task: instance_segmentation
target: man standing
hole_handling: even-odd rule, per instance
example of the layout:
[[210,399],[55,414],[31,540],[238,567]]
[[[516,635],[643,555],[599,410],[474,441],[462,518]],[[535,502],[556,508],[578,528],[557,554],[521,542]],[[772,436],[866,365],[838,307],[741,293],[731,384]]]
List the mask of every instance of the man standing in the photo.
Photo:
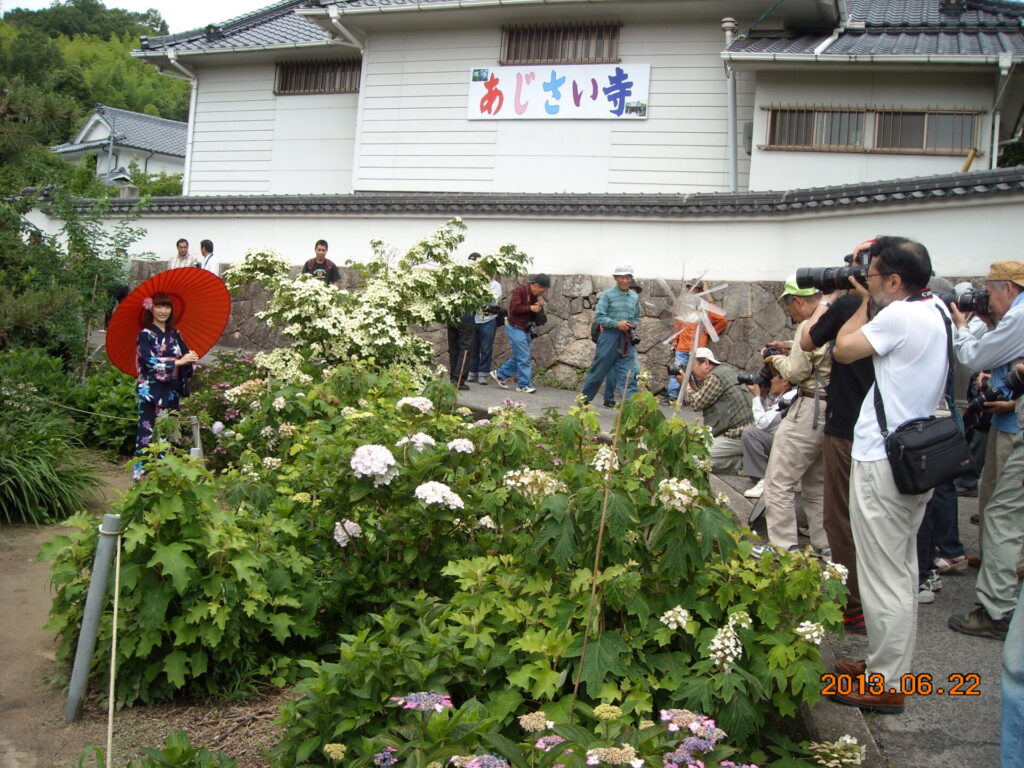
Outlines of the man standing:
[[[931,260],[923,245],[901,237],[879,237],[870,247],[865,287],[851,278],[862,304],[839,332],[833,354],[837,361],[848,364],[870,356],[876,380],[862,404],[854,432],[850,489],[850,512],[868,640],[868,656],[864,663],[841,657],[835,667],[840,674],[881,676],[881,692],[857,690],[835,696],[838,702],[886,713],[901,713],[904,707],[904,694],[900,689],[902,676],[911,672],[916,625],[918,575],[917,568],[916,535],[931,493],[903,494],[897,489],[886,453],[873,394],[877,390],[884,405],[887,427],[893,429],[910,420],[932,416],[946,385],[947,373],[947,309],[926,290],[931,273]],[[879,309],[869,320],[869,303]]]
[[199,266],[215,275],[219,275],[217,264],[213,259],[214,247],[212,241],[208,239],[203,239],[200,244],[201,260]]
[[[742,430],[754,422],[751,404],[741,387],[737,386],[737,371],[731,366],[721,363],[708,347],[700,347],[695,351],[692,378],[685,393],[684,402],[701,414],[704,424],[712,433],[713,441],[709,451],[713,472],[735,472],[739,467],[739,461],[742,454]],[[676,375],[679,380],[684,376],[682,372]]]
[[598,338],[595,353],[590,370],[582,386],[582,392],[587,403],[592,401],[610,372],[618,366],[623,367],[626,363],[619,364],[620,359],[628,361],[633,346],[632,341],[640,319],[639,295],[630,289],[633,279],[633,267],[628,264],[619,264],[613,272],[615,286],[604,291],[599,298],[595,313],[595,321],[602,329]]
[[176,243],[176,255],[169,259],[168,269],[173,269],[191,267],[196,267],[200,265],[199,258],[192,256],[189,252],[189,244],[188,240],[184,238],[180,238]]
[[797,386],[799,393],[776,432],[765,476],[765,513],[769,540],[780,549],[794,549],[798,544],[795,492],[800,488],[803,507],[810,531],[811,544],[817,553],[828,556],[828,541],[822,521],[824,475],[822,451],[825,394],[831,363],[827,348],[819,347],[807,353],[799,346],[803,327],[823,299],[821,293],[812,288],[799,288],[793,275],[786,283],[780,299],[791,319],[798,325],[792,342],[773,342],[773,346],[790,347],[789,355],[768,355],[765,359],[783,378]]
[[[474,338],[470,360],[469,372],[466,381],[487,385],[488,374],[491,369],[493,344],[496,332],[499,306],[502,296],[502,287],[492,273],[488,287],[493,299],[491,304],[481,309],[473,316],[474,324]],[[470,254],[469,259],[474,261],[480,258],[480,254],[475,252]]]
[[[973,370],[992,369],[991,386],[1000,392],[1001,399],[987,405],[995,407],[979,494],[981,517],[980,539],[982,556],[976,591],[979,604],[967,615],[952,615],[948,622],[950,628],[960,633],[1004,639],[1015,603],[1016,573],[1024,532],[1024,488],[1021,484],[1024,448],[1020,425],[1024,418],[1024,402],[1015,399],[1007,384],[1010,366],[1016,358],[1024,356],[1024,263],[1008,261],[992,264],[986,282],[989,299],[989,313],[976,318],[969,324],[955,304],[951,309],[958,330],[953,342],[958,359]],[[1006,425],[1007,416],[1013,420],[1012,431]],[[990,319],[996,325],[990,330],[986,321]],[[1016,405],[1016,413],[1004,411]]]
[[320,239],[315,244],[315,257],[306,261],[301,274],[310,274],[317,278],[322,280],[328,285],[335,285],[340,279],[340,274],[336,265],[326,257],[328,249],[328,244],[326,240]]
[[517,392],[533,394],[536,390],[532,383],[532,368],[530,352],[531,334],[533,328],[543,316],[544,301],[543,296],[550,286],[550,279],[547,274],[537,273],[528,284],[518,286],[511,295],[505,331],[512,349],[512,357],[498,369],[490,371],[490,377],[503,389],[509,388],[505,380],[517,373],[518,377]]
[[[688,363],[690,355],[695,346],[694,339],[699,330],[699,340],[696,346],[701,347],[707,347],[710,337],[700,321],[692,322],[687,322],[677,319],[675,323],[675,330],[677,334],[675,342],[674,365],[684,370]],[[725,331],[728,322],[723,315],[708,311],[707,318],[719,335]],[[677,377],[670,377],[667,387],[666,394],[669,400],[673,401],[677,399],[681,383]],[[703,283],[697,282],[686,286],[687,291],[694,294],[704,291]]]

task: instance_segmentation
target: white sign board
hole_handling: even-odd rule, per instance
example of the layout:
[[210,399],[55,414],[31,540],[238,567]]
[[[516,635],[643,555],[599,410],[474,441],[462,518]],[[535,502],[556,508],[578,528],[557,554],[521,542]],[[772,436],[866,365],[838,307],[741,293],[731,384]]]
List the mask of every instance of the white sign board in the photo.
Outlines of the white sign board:
[[471,69],[470,76],[468,119],[475,120],[556,119],[647,119],[651,64],[565,65],[553,64],[480,68]]

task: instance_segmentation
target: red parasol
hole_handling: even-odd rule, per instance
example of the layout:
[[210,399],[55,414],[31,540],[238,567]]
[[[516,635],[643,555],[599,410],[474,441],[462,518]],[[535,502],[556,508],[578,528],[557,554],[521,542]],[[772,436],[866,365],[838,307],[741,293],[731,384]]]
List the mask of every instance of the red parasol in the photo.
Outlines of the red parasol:
[[118,306],[107,327],[106,347],[109,358],[120,370],[133,377],[138,375],[136,361],[138,332],[143,328],[144,300],[160,292],[168,294],[172,302],[174,327],[178,329],[189,348],[200,356],[207,354],[222,335],[230,314],[231,300],[224,282],[206,269],[187,267],[167,270],[147,280],[131,292]]

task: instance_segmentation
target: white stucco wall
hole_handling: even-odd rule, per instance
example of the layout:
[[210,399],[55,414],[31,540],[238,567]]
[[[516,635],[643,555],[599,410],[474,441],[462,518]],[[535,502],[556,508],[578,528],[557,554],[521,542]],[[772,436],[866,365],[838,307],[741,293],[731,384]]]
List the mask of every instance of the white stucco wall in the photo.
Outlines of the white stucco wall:
[[749,182],[751,190],[772,190],[804,188],[960,172],[965,160],[964,156],[789,151],[759,149],[768,140],[768,105],[803,106],[843,106],[940,110],[945,109],[975,109],[984,113],[978,121],[976,141],[981,153],[974,162],[973,170],[990,168],[991,123],[989,113],[993,98],[994,73],[933,70],[912,73],[863,67],[854,72],[843,72],[820,65],[813,69],[759,72],[756,78],[756,95],[753,112],[753,145]]
[[[720,53],[723,43],[719,23],[661,24],[629,22],[621,30],[620,54],[623,61],[651,64],[650,117],[635,121],[585,120],[530,120],[468,121],[468,73],[472,68],[497,66],[501,36],[498,27],[372,33],[365,46],[362,104],[353,187],[359,191],[575,192],[593,193],[721,191],[727,189],[726,144],[726,87]],[[753,76],[741,76],[738,82],[739,133],[753,108]],[[739,184],[744,188],[749,162],[741,148]]]
[[[534,270],[558,274],[609,274],[620,261],[633,262],[637,277],[676,279],[705,272],[714,281],[782,280],[799,266],[841,265],[841,257],[866,238],[881,233],[903,235],[920,241],[930,250],[937,273],[953,276],[984,274],[992,261],[1018,259],[1024,236],[1024,196],[956,202],[885,206],[848,211],[761,218],[713,218],[682,220],[634,220],[507,217],[467,217],[469,232],[460,254],[492,250],[511,241],[533,258]],[[203,238],[213,239],[218,262],[229,263],[240,259],[248,248],[274,248],[296,265],[311,257],[315,240],[325,238],[330,244],[329,257],[341,264],[346,258],[365,259],[371,255],[369,240],[379,237],[402,251],[444,222],[442,217],[236,216],[179,217],[143,215],[136,224],[148,231],[131,253],[151,252],[163,260],[174,253],[174,241],[183,236],[195,245]],[[60,225],[36,211],[30,215],[34,224],[55,233]],[[980,239],[986,243],[983,251],[977,248]]]
[[352,191],[353,144],[356,118],[357,94],[274,96],[275,65],[270,62],[255,62],[239,56],[227,66],[206,66],[197,69],[198,81],[195,103],[188,183],[190,195],[248,194],[259,193],[285,194],[302,193],[346,194]]

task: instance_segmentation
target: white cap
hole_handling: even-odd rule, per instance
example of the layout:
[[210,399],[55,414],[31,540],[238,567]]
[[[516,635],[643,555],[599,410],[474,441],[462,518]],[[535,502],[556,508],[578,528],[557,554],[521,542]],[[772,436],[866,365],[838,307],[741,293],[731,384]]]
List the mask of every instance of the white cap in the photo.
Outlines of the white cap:
[[711,361],[714,365],[720,365],[721,363],[714,355],[711,349],[707,347],[698,347],[694,354],[694,358],[699,360],[704,359]]
[[633,276],[633,268],[631,264],[623,263],[616,266],[613,272],[613,276],[627,276],[625,275]]

